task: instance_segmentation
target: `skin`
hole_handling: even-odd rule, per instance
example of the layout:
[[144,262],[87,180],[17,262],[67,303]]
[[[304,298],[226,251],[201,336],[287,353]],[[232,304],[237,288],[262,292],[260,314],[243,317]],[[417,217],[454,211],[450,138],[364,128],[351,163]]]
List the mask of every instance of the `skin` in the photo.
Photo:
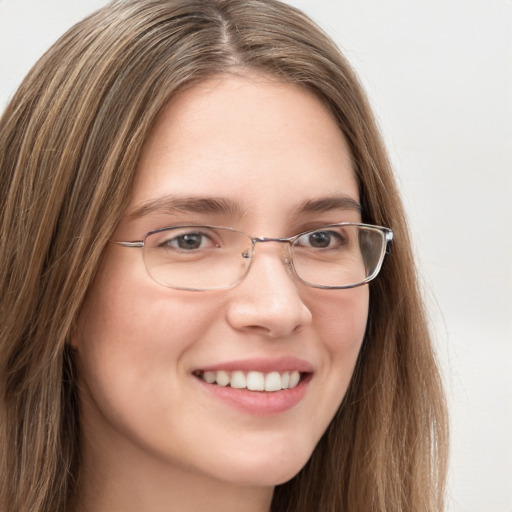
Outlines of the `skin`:
[[[348,386],[362,342],[367,321],[369,292],[367,286],[344,290],[320,290],[301,284],[283,262],[281,244],[258,244],[251,269],[243,281],[230,290],[193,292],[163,287],[148,277],[140,250],[109,244],[78,321],[73,344],[77,351],[81,407],[83,459],[79,496],[79,509],[86,512],[108,511],[268,511],[274,486],[290,479],[302,468],[339,407]],[[346,141],[326,107],[306,90],[254,74],[243,77],[227,75],[195,86],[176,95],[162,112],[145,146],[127,212],[111,240],[141,240],[149,230],[181,223],[194,223],[230,226],[254,236],[284,237],[327,223],[361,220],[359,210],[332,206],[316,212],[298,211],[304,202],[341,194],[356,202],[360,199]],[[275,358],[289,355],[307,361],[314,370],[303,399],[281,414],[257,415],[239,410],[209,394],[193,372],[204,367],[247,358]],[[139,207],[169,194],[231,201],[237,211],[201,212],[167,208],[153,210]]]

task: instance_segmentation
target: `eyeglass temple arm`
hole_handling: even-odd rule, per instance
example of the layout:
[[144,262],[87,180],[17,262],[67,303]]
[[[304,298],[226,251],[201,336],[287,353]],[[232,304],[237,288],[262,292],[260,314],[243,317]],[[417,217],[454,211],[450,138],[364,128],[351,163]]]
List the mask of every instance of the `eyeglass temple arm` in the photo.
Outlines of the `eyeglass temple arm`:
[[110,242],[121,246],[128,247],[143,247],[144,245],[144,241],[114,241],[110,240]]

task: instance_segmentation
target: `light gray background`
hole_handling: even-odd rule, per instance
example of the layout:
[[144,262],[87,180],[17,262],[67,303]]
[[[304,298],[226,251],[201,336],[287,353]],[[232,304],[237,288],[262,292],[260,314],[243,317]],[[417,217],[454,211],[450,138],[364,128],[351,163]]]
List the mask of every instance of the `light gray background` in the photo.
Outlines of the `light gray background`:
[[[452,426],[452,446],[448,512],[512,512],[512,78],[512,0],[292,0],[292,4],[304,9],[338,42],[362,78],[380,122],[398,176],[408,211],[450,402]],[[103,0],[0,0],[0,110],[4,108],[19,82],[42,52],[67,28],[93,10],[107,3]]]

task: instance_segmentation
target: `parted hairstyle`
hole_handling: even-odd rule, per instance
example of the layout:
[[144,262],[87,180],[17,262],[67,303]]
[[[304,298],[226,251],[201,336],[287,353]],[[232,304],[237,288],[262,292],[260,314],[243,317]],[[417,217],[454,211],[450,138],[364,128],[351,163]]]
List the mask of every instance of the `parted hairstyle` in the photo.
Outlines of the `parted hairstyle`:
[[362,204],[363,222],[389,226],[396,235],[379,277],[370,284],[370,304],[367,331],[349,389],[337,413],[306,466],[291,481],[276,487],[271,510],[275,512],[429,512],[442,510],[446,469],[447,426],[445,402],[419,288],[405,217],[395,181],[371,110],[356,76],[333,42],[304,14],[275,0],[116,0],[71,28],[34,66],[7,107],[0,121],[0,432],[1,436],[0,509],[11,512],[71,512],[80,475],[79,406],[73,357],[69,342],[73,327],[108,240],[124,212],[142,147],[160,111],[177,91],[221,74],[258,72],[312,91],[329,109],[349,144]]

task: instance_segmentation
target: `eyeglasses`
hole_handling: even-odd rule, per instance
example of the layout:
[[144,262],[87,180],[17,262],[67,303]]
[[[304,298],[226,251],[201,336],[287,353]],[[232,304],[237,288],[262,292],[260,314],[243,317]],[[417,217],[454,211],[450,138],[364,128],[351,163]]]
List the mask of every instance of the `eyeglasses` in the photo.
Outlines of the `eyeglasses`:
[[247,275],[258,243],[278,243],[285,244],[282,257],[289,270],[301,281],[309,286],[326,289],[339,289],[356,287],[367,283],[376,277],[380,270],[388,244],[393,240],[393,232],[390,228],[357,223],[338,223],[324,226],[285,238],[252,237],[229,227],[186,225],[162,228],[148,232],[141,241],[111,241],[123,247],[143,248],[143,257],[147,271],[153,280],[164,286],[184,290],[199,291],[229,289],[235,286]]

